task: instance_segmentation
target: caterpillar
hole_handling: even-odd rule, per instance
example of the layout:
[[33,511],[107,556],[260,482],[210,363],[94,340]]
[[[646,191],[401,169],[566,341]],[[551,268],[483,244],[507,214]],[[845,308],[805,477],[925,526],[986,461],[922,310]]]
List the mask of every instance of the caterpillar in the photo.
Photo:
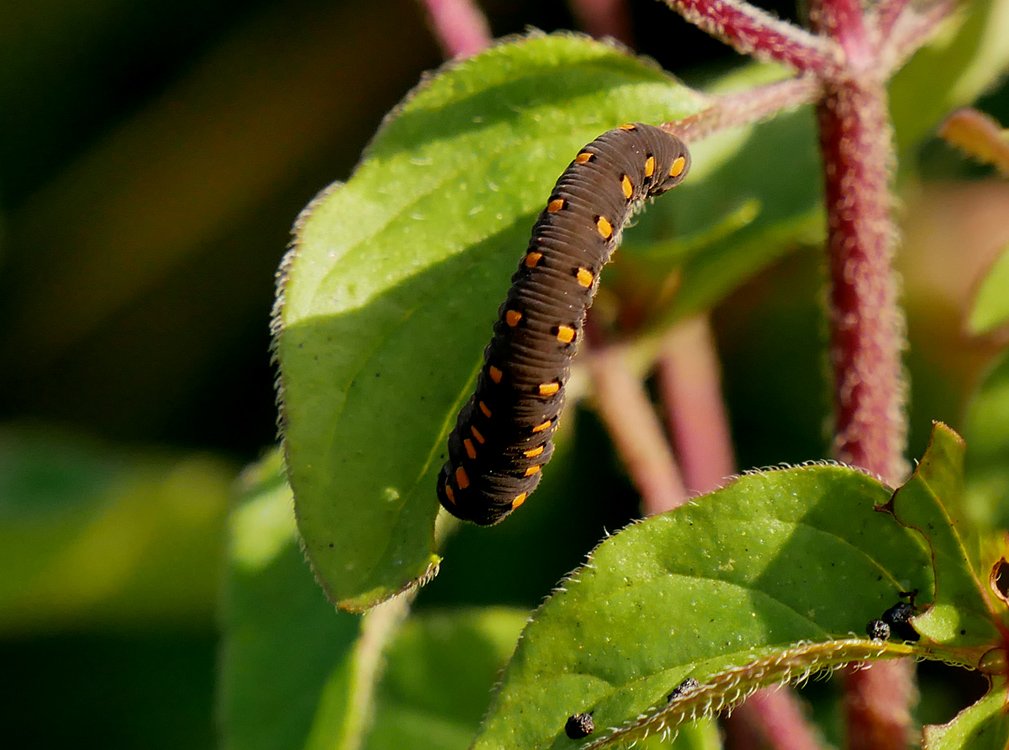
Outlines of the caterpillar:
[[564,388],[588,309],[597,289],[599,273],[618,244],[623,227],[646,198],[659,195],[678,184],[689,170],[690,156],[682,141],[655,126],[632,123],[608,131],[584,147],[561,175],[532,230],[531,238],[494,326],[492,340],[486,347],[474,394],[462,408],[448,440],[448,458],[438,477],[437,492],[441,505],[458,518],[482,525],[496,524],[522,504],[539,484],[543,467],[553,454],[553,438],[564,397]]

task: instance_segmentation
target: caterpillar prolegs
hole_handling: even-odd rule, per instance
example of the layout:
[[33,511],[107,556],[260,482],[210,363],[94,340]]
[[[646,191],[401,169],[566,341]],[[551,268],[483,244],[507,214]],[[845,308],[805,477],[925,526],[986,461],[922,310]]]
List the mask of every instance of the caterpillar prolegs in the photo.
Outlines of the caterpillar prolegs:
[[586,314],[596,292],[599,273],[617,245],[624,225],[646,198],[661,194],[678,184],[689,170],[690,156],[683,142],[657,127],[636,123],[607,131],[582,149],[558,180],[533,229],[529,245],[512,280],[512,285],[500,310],[473,395],[461,410],[448,441],[449,456],[439,475],[437,491],[441,504],[456,517],[482,525],[496,524],[522,504],[539,483],[542,468],[552,456],[554,434],[564,397],[564,388]]

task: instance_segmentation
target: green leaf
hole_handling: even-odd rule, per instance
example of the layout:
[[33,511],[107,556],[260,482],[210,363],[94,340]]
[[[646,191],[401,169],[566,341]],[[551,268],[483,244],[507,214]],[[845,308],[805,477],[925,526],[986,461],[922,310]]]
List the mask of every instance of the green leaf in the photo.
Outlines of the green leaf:
[[513,651],[515,642],[528,617],[525,611],[502,608],[488,608],[423,614],[407,622],[388,651],[386,672],[379,686],[372,730],[365,745],[366,750],[399,750],[403,748],[422,748],[426,750],[466,750],[488,705],[492,688],[502,667]]
[[945,725],[924,727],[923,750],[1004,750],[1009,744],[1009,717],[1004,708],[1009,701],[1005,683],[1001,682],[991,688],[983,698],[957,715],[954,719]]
[[297,225],[295,251],[284,287],[278,341],[290,477],[295,492],[299,527],[312,563],[332,599],[350,610],[369,607],[434,571],[435,476],[444,458],[444,440],[454,413],[467,394],[498,305],[537,211],[557,176],[583,143],[625,120],[663,121],[687,115],[701,108],[703,99],[651,65],[610,46],[567,35],[508,42],[448,69],[423,84],[385,124],[347,185],[333,187],[311,205]]
[[223,747],[238,750],[292,750],[305,749],[353,750],[362,746],[382,652],[404,613],[405,601],[398,600],[376,610],[365,618],[335,611],[313,579],[299,548],[292,507],[292,495],[284,480],[279,451],[245,474],[242,498],[230,517],[229,567],[222,607],[224,638],[219,697]]
[[222,555],[223,522],[234,468],[213,457],[111,448],[94,441],[36,430],[0,429],[0,570],[0,630],[79,628],[95,624],[121,628],[133,624],[210,622]]
[[967,329],[971,334],[979,335],[991,332],[1009,322],[1009,244],[1002,250],[983,278],[975,296],[967,324]]
[[[847,467],[811,466],[746,475],[689,505],[633,525],[602,543],[580,569],[544,604],[527,627],[474,747],[499,750],[574,747],[562,732],[567,715],[592,710],[597,726],[616,727],[632,722],[619,739],[627,741],[739,700],[755,687],[787,680],[844,662],[913,653],[914,645],[872,642],[858,635],[909,587],[931,593],[930,561],[920,537],[873,509],[889,500],[891,491],[875,479]],[[701,687],[668,704],[665,697],[688,676],[700,681]]]
[[887,507],[901,523],[921,533],[930,546],[935,571],[936,595],[927,612],[914,618],[914,627],[925,638],[942,647],[945,657],[973,667],[984,650],[999,641],[994,602],[990,602],[986,584],[989,571],[998,560],[981,561],[977,532],[963,519],[963,466],[965,446],[959,435],[942,423],[935,423],[928,448],[911,478],[894,495]]

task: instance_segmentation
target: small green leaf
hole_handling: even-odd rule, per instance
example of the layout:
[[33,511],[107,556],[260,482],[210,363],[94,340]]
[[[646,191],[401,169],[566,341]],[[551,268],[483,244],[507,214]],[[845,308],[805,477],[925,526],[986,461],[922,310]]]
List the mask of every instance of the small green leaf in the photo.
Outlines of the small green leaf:
[[973,668],[981,652],[999,640],[999,633],[994,623],[997,619],[987,588],[988,572],[997,560],[985,562],[979,558],[980,552],[977,532],[963,520],[963,466],[965,446],[959,435],[942,423],[935,423],[928,448],[911,478],[895,494],[887,507],[901,523],[920,532],[931,548],[935,574],[936,597],[927,612],[914,618],[914,626],[925,638],[942,647],[946,659],[957,660]]
[[398,600],[376,610],[367,618],[336,612],[315,583],[300,551],[293,513],[293,499],[285,481],[279,451],[245,473],[242,497],[229,518],[230,542],[229,566],[222,605],[223,649],[219,697],[223,747],[238,750],[357,750],[363,740],[382,652],[402,616],[404,603]]
[[975,296],[967,324],[968,331],[972,334],[979,335],[991,332],[1009,322],[1009,244],[1002,250],[983,278]]
[[[474,748],[500,750],[575,747],[562,733],[567,715],[592,710],[597,726],[616,727],[635,722],[621,740],[630,740],[738,700],[760,685],[784,681],[845,662],[913,653],[914,645],[873,642],[861,635],[867,624],[895,602],[899,591],[915,588],[931,593],[930,561],[921,538],[873,509],[886,502],[892,492],[873,478],[844,466],[812,466],[745,475],[725,488],[670,513],[635,524],[602,543],[583,566],[541,607],[524,633]],[[668,704],[667,695],[689,676],[699,681],[700,689]]]
[[1009,744],[1009,715],[1005,710],[1009,698],[1004,681],[992,687],[982,699],[962,711],[947,724],[939,726],[925,726],[924,731],[923,750],[1004,750]]
[[581,146],[605,130],[629,120],[661,122],[698,111],[704,99],[653,66],[614,47],[569,35],[509,42],[449,68],[428,80],[388,119],[347,186],[332,188],[313,203],[297,225],[296,248],[284,288],[278,342],[290,478],[295,491],[299,527],[312,563],[331,598],[345,608],[366,609],[432,572],[439,561],[434,549],[435,477],[445,456],[444,440],[455,412],[467,393],[497,308],[537,212],[558,175]]

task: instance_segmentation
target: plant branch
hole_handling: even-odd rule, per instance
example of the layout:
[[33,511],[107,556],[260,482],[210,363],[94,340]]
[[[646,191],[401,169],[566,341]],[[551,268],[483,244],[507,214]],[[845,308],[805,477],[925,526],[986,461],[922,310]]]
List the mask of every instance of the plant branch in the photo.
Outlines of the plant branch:
[[881,67],[885,75],[890,75],[901,67],[913,53],[922,47],[936,31],[940,24],[952,14],[960,4],[960,0],[937,0],[931,4],[922,9],[908,9],[896,19],[889,35],[884,37],[885,41],[881,56]]
[[720,369],[708,321],[703,316],[679,323],[663,336],[657,356],[657,378],[666,413],[666,419],[687,490],[693,493],[710,492],[736,472],[727,416],[722,399]]
[[842,56],[837,46],[830,40],[805,31],[741,0],[663,0],[667,5],[690,22],[729,45],[742,54],[759,59],[780,62],[800,72],[811,72],[827,78],[835,77],[842,72]]
[[771,117],[783,111],[816,101],[822,95],[822,84],[813,76],[800,76],[751,89],[718,97],[713,105],[692,116],[662,125],[663,129],[687,141],[700,140],[725,129],[749,125]]
[[633,482],[641,494],[643,511],[647,515],[665,512],[686,502],[687,494],[677,464],[650,399],[640,378],[628,367],[622,347],[602,344],[583,353],[595,392],[597,409]]
[[[834,454],[838,459],[877,474],[895,486],[907,472],[903,454],[906,441],[905,388],[901,360],[904,338],[904,319],[897,300],[897,286],[892,264],[897,233],[892,223],[890,181],[895,161],[885,91],[885,75],[875,43],[864,22],[858,0],[817,0],[810,9],[814,28],[835,38],[847,54],[849,77],[828,83],[817,112],[825,181],[825,203],[827,215],[828,321],[830,332],[830,362],[834,378]],[[910,702],[914,694],[912,665],[906,661],[850,671],[844,684],[848,750],[905,750],[910,737]]]
[[425,8],[431,30],[447,58],[458,58],[470,56],[486,48],[491,42],[491,33],[486,18],[472,0],[420,0],[421,5]]

